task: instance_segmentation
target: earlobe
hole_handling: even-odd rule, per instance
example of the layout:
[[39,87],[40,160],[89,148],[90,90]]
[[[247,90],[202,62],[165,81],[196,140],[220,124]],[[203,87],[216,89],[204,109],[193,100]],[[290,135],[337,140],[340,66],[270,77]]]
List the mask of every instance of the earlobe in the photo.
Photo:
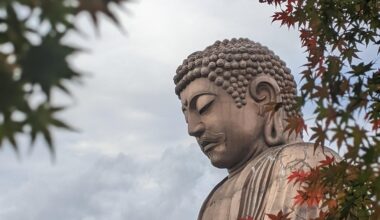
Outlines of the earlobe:
[[[265,108],[266,105],[280,103],[281,101],[280,92],[280,88],[275,80],[271,77],[267,75],[262,74],[254,78],[251,82],[249,86],[249,91],[250,95],[254,101],[258,104],[259,111]],[[273,113],[271,112],[260,113],[264,115],[265,119],[264,130],[264,139],[266,143],[269,147],[279,145],[285,143],[283,123],[283,112],[282,107]]]
[[269,147],[274,146],[280,145],[285,143],[284,131],[282,118],[280,116],[281,112],[280,111],[282,110],[279,110],[272,116],[268,114],[266,116],[266,122],[264,126],[264,139],[266,143]]

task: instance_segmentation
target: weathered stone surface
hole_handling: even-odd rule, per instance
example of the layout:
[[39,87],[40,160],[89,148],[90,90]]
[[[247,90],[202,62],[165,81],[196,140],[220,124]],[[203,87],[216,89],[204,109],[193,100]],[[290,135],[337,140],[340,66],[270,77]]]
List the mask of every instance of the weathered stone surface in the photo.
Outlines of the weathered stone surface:
[[[291,211],[291,219],[308,219],[317,216],[319,210],[315,207],[298,206],[293,208],[293,199],[299,189],[299,185],[287,184],[287,177],[295,170],[306,170],[317,165],[319,161],[325,158],[324,154],[338,156],[335,152],[327,148],[322,152],[321,147],[314,152],[313,144],[303,142],[301,138],[283,131],[288,117],[299,114],[295,109],[296,84],[290,71],[282,60],[266,47],[247,39],[234,39],[215,42],[204,50],[193,53],[178,68],[174,81],[176,85],[176,94],[179,95],[190,135],[196,138],[202,151],[210,160],[213,165],[219,168],[226,168],[230,174],[216,186],[206,199],[199,213],[199,220],[236,220],[240,218],[249,216],[256,220],[261,219],[267,219],[265,214],[269,213],[276,214],[281,210],[286,213]],[[266,106],[274,103],[282,103],[280,109],[273,114],[266,110]]]

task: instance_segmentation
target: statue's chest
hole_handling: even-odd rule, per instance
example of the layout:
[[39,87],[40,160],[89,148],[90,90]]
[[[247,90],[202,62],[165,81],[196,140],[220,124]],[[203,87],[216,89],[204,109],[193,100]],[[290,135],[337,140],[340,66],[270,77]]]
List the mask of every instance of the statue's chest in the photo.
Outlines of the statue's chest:
[[239,177],[241,175],[237,175],[225,181],[212,195],[207,202],[202,215],[201,220],[237,220],[239,210],[239,206],[241,202],[241,198],[243,185]]

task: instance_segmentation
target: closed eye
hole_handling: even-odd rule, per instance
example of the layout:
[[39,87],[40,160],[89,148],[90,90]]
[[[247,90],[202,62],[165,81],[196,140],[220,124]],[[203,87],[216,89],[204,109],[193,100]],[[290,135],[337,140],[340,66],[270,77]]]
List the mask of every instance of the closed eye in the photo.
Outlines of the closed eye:
[[205,113],[211,106],[213,104],[214,100],[213,100],[209,102],[199,110],[199,114],[201,114],[201,115]]
[[196,102],[196,108],[199,114],[201,115],[207,112],[212,105],[216,97],[215,96],[215,95],[206,94],[204,95],[199,96]]

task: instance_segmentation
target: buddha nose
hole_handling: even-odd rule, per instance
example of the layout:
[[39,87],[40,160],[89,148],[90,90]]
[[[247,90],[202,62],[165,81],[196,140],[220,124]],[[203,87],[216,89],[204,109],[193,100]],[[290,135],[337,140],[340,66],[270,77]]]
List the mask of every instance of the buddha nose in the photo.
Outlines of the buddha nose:
[[188,132],[190,136],[199,137],[204,133],[205,129],[204,123],[200,122],[196,122],[198,123],[189,123],[188,126]]

